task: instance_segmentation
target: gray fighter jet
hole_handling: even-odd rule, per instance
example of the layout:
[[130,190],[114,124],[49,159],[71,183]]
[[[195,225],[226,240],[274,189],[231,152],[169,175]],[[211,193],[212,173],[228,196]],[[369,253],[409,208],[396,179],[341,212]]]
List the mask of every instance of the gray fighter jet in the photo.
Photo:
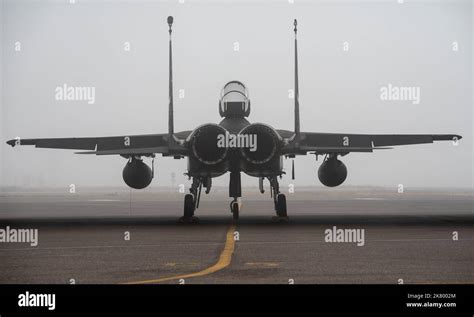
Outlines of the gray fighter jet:
[[[213,178],[230,172],[229,195],[232,199],[230,207],[234,220],[239,218],[241,190],[241,171],[259,179],[260,193],[264,192],[263,181],[268,179],[278,220],[287,220],[286,196],[280,192],[278,178],[283,175],[283,157],[293,158],[297,155],[315,154],[316,158],[320,155],[325,155],[317,176],[323,185],[331,187],[341,185],[347,177],[347,168],[339,158],[353,152],[371,152],[400,145],[431,143],[435,141],[450,141],[457,142],[462,136],[451,134],[423,134],[401,135],[300,132],[298,76],[297,33],[297,21],[294,20],[295,81],[294,94],[294,131],[276,129],[265,123],[251,123],[246,119],[249,115],[251,105],[247,88],[240,81],[229,81],[222,90],[219,102],[219,112],[223,119],[219,124],[209,123],[201,125],[193,130],[178,132],[174,132],[173,103],[172,55],[172,32],[173,16],[166,19],[169,26],[169,120],[167,133],[146,135],[131,135],[104,137],[12,139],[6,142],[10,145],[32,145],[39,148],[84,150],[77,154],[119,155],[128,160],[123,170],[123,179],[128,186],[137,189],[143,189],[150,184],[154,176],[153,162],[151,168],[143,162],[143,157],[154,158],[156,154],[177,159],[188,157],[188,177],[193,180],[189,192],[184,197],[184,215],[180,219],[186,222],[191,222],[197,219],[194,214],[199,205],[202,188],[204,187],[206,194],[210,192]],[[291,171],[294,180],[294,160]]]

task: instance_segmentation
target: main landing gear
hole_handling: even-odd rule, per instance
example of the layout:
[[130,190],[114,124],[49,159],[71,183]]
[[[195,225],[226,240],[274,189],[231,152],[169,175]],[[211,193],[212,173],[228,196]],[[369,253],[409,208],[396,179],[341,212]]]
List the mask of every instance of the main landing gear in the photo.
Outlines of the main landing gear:
[[[178,220],[183,223],[198,223],[198,218],[194,216],[195,211],[199,206],[200,198],[203,185],[205,188],[205,194],[209,193],[212,185],[212,181],[211,177],[192,177],[192,184],[190,190],[189,188],[190,193],[185,195],[184,200],[184,207],[183,216]],[[276,222],[288,222],[289,220],[287,212],[286,196],[280,192],[277,176],[269,176],[268,179],[270,183],[270,194],[274,201],[274,207],[277,214],[271,219]],[[240,172],[236,171],[230,173],[229,192],[229,197],[234,198],[230,203],[230,210],[233,216],[233,220],[238,221],[241,209],[241,204],[240,200],[241,194],[241,176]],[[264,193],[263,184],[263,176],[259,181],[259,185],[261,193]]]
[[280,193],[279,185],[278,181],[277,176],[272,176],[268,178],[270,185],[270,194],[274,201],[274,205],[276,213],[276,215],[271,219],[275,222],[288,222],[289,218],[287,214],[287,210],[286,197],[285,195]]
[[183,216],[179,220],[179,222],[184,223],[196,223],[200,220],[194,216],[195,211],[199,206],[200,198],[203,185],[206,189],[205,192],[207,195],[210,191],[212,185],[212,181],[211,177],[193,177],[191,188],[189,189],[190,193],[185,195],[184,200],[184,209]]

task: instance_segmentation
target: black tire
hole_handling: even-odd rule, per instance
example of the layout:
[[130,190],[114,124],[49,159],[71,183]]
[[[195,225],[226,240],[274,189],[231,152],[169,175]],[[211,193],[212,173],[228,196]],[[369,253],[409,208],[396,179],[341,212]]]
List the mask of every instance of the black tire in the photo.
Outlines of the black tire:
[[192,194],[186,194],[184,198],[184,218],[191,218],[194,214],[194,198]]
[[280,194],[277,196],[276,211],[277,215],[280,217],[287,217],[287,210],[286,197],[284,194]]
[[239,206],[237,202],[232,202],[231,205],[231,209],[233,216],[233,220],[238,220],[239,218]]

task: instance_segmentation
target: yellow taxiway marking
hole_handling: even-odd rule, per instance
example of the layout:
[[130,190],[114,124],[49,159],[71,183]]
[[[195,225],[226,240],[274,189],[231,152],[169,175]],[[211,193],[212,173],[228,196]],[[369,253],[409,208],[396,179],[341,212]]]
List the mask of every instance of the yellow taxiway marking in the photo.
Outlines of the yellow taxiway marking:
[[173,280],[184,279],[198,277],[208,275],[214,273],[223,269],[230,265],[235,246],[234,236],[234,232],[236,227],[233,223],[229,228],[226,235],[226,240],[224,248],[221,253],[218,261],[213,265],[201,271],[193,273],[186,274],[147,280],[130,282],[124,284],[145,284],[158,283]]

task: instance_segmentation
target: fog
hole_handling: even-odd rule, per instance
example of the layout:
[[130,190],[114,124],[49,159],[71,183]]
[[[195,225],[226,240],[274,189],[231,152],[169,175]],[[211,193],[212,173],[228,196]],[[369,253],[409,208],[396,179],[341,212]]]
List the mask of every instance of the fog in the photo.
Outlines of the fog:
[[[2,186],[67,187],[71,184],[78,186],[125,186],[121,173],[126,159],[116,156],[75,155],[72,151],[7,146],[4,141],[12,138],[104,136],[161,133],[167,132],[168,80],[168,15],[174,15],[173,44],[175,115],[175,131],[188,130],[207,122],[219,123],[218,102],[220,90],[228,80],[241,80],[249,89],[252,107],[249,121],[267,123],[279,129],[293,130],[293,103],[288,91],[293,88],[293,19],[298,18],[301,130],[316,132],[392,134],[413,133],[439,134],[454,133],[464,137],[456,147],[450,142],[396,147],[371,153],[352,153],[342,158],[348,169],[348,177],[343,186],[369,185],[395,187],[399,184],[409,187],[473,187],[473,127],[472,1],[462,1],[366,1],[272,2],[152,1],[77,1],[74,5],[66,1],[2,1],[1,79],[0,180]],[[150,187],[169,186],[175,173],[175,183],[190,184],[183,175],[186,170],[186,160],[175,160],[159,156],[155,160],[157,174]],[[296,181],[291,181],[289,174],[282,179],[285,184],[322,186],[317,178],[319,164],[313,155],[296,158]],[[420,88],[420,102],[381,100],[380,89],[389,85]],[[56,100],[56,88],[65,85],[95,88],[95,102]],[[224,185],[228,183],[228,174],[215,180],[215,184]],[[244,185],[257,184],[257,178],[243,177]],[[285,160],[286,171],[291,172],[291,160]],[[180,99],[179,90],[185,91]]]

